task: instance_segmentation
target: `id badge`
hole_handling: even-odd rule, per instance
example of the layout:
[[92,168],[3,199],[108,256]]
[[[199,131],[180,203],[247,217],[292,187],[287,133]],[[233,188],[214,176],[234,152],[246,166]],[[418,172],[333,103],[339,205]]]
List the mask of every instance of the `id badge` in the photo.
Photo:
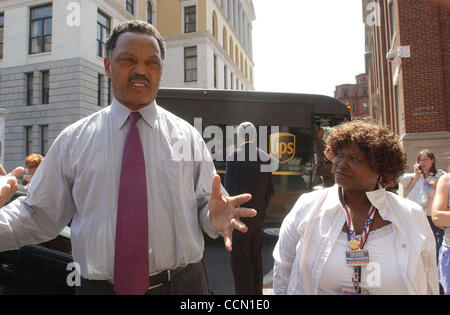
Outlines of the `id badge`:
[[369,254],[368,250],[348,250],[350,251],[346,251],[346,264],[349,266],[360,266],[369,264]]

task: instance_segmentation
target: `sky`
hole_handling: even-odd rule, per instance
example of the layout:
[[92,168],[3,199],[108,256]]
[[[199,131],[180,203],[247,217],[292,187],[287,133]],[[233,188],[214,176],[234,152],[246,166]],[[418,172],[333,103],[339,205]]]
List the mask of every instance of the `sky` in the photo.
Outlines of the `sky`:
[[348,83],[355,83],[355,76],[365,71],[364,60],[364,27],[362,15],[362,0],[253,0],[256,15],[256,19],[253,23],[253,60],[255,64],[254,75],[255,89],[261,91],[288,92],[329,95],[334,97],[334,90],[337,85]]

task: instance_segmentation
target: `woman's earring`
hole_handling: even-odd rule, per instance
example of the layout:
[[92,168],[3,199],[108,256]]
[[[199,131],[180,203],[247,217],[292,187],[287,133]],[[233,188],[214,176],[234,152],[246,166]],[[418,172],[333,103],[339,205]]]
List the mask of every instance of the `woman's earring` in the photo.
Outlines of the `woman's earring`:
[[383,187],[381,184],[382,180],[382,176],[379,176],[378,179],[378,189],[382,189]]

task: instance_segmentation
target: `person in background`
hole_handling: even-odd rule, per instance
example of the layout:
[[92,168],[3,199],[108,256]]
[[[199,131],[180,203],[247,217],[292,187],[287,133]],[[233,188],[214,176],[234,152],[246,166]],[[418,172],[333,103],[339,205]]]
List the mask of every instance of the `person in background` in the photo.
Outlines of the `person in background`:
[[[7,173],[3,166],[0,163],[0,176],[6,176],[7,174]],[[0,158],[2,154],[2,143],[0,140]]]
[[438,269],[439,280],[446,295],[450,294],[450,197],[450,173],[447,173],[438,180],[435,197],[433,201],[431,213],[433,224],[444,229],[443,241],[439,250]]
[[3,166],[1,164],[0,167],[0,176],[6,176],[7,174],[7,173]]
[[331,171],[331,165],[330,161],[326,157],[324,152],[325,150],[325,142],[323,138],[324,136],[324,128],[318,127],[315,131],[315,160],[313,180],[313,185],[323,185],[328,187],[333,185],[333,181]]
[[38,154],[31,154],[26,157],[25,162],[25,174],[23,177],[23,183],[25,186],[29,184],[38,167],[42,161],[44,157],[42,155]]
[[420,206],[385,189],[394,186],[406,167],[406,155],[402,150],[397,136],[387,129],[378,125],[359,121],[352,121],[340,125],[327,137],[326,155],[332,162],[333,172],[336,184],[332,187],[308,193],[302,194],[282,223],[279,239],[274,250],[274,279],[273,286],[275,294],[329,294],[333,295],[346,294],[352,295],[365,294],[439,294],[439,289],[437,276],[436,257],[433,234]]
[[438,254],[443,238],[444,231],[433,224],[431,216],[431,207],[433,200],[438,179],[444,174],[444,171],[436,169],[436,159],[434,154],[428,149],[424,149],[418,154],[416,163],[414,166],[414,175],[407,186],[404,192],[404,197],[416,202],[421,205],[425,212],[435,237],[436,243],[436,251]]
[[274,192],[271,172],[261,172],[261,166],[265,163],[270,164],[270,156],[256,146],[256,130],[253,124],[249,122],[242,122],[238,128],[238,144],[242,143],[235,151],[231,157],[227,157],[225,181],[224,187],[230,195],[240,194],[244,192],[252,194],[252,199],[241,206],[256,209],[258,213],[255,217],[242,219],[248,228],[248,232],[244,233],[237,231],[233,231],[233,247],[231,253],[231,265],[234,278],[235,288],[235,293],[239,295],[263,295],[263,262],[261,253],[263,242],[263,238],[262,229],[265,216],[265,211]]

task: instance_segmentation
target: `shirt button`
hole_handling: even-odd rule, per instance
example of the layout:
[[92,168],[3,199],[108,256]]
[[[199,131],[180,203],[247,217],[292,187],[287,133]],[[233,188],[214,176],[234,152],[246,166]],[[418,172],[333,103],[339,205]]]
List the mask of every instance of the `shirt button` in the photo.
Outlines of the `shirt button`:
[[152,253],[152,249],[150,248],[148,252],[150,256]]
[[405,249],[406,248],[406,244],[402,244],[402,248]]

